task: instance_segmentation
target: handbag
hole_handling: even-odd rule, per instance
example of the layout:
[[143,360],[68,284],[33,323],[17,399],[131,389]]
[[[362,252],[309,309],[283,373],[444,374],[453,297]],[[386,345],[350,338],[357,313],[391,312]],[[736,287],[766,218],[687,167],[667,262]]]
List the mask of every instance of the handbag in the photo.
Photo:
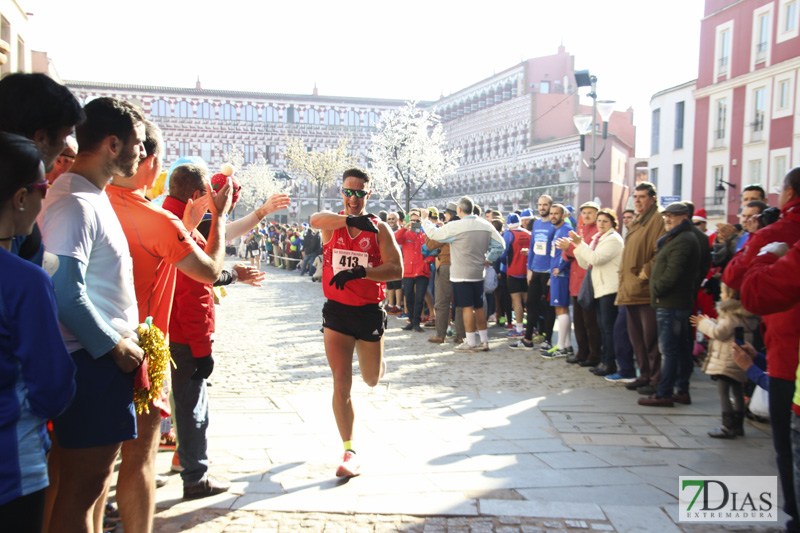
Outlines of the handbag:
[[580,306],[584,309],[589,310],[593,308],[595,303],[594,291],[591,274],[591,266],[587,271],[580,288],[577,299]]

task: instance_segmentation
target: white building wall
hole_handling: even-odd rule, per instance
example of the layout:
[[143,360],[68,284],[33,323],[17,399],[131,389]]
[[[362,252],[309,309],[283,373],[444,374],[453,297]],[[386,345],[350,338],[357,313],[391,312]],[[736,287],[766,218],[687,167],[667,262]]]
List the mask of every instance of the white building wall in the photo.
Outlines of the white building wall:
[[[649,155],[649,169],[658,169],[658,181],[656,185],[660,195],[679,196],[683,199],[690,199],[692,188],[695,108],[693,94],[696,85],[693,81],[673,88],[662,91],[653,96],[650,103],[651,113],[656,109],[660,110],[660,117],[658,153]],[[675,149],[676,107],[677,102],[684,102],[683,135],[682,148]],[[682,177],[680,187],[674,181],[675,165],[681,165],[682,171]]]

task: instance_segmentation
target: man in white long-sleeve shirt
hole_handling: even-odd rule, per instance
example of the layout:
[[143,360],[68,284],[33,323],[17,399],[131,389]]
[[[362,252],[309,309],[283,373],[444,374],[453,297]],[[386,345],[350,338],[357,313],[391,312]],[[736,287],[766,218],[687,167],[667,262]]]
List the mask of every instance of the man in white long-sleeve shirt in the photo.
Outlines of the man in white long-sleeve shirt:
[[487,221],[472,214],[474,205],[472,200],[465,196],[458,201],[457,213],[461,220],[453,221],[441,227],[435,226],[427,217],[427,212],[423,212],[423,228],[427,236],[434,240],[450,244],[451,260],[450,278],[453,286],[453,297],[456,308],[462,308],[466,333],[465,341],[455,347],[455,351],[466,352],[489,351],[487,323],[483,303],[485,265],[496,260],[502,253],[505,247],[505,242],[493,226]]

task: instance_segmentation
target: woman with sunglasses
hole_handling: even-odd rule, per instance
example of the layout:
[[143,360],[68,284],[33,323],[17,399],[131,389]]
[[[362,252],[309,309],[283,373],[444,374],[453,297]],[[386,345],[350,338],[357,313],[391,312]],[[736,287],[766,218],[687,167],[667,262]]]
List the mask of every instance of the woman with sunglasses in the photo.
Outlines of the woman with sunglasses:
[[359,475],[359,465],[353,447],[354,412],[351,397],[353,351],[357,353],[362,379],[373,388],[386,371],[383,356],[383,337],[387,315],[382,305],[386,292],[386,281],[402,278],[403,268],[399,250],[390,227],[374,215],[366,213],[366,202],[370,194],[368,174],[360,169],[349,169],[344,172],[342,194],[345,209],[338,214],[326,211],[313,214],[310,223],[313,228],[320,229],[323,248],[323,290],[327,299],[322,311],[325,349],[334,380],[333,409],[338,429],[344,445],[344,455],[336,473],[337,477],[349,477]]
[[12,237],[30,234],[48,188],[40,153],[32,141],[15,135],[0,132],[0,273],[0,403],[3,407],[0,411],[0,524],[10,532],[37,532],[41,531],[45,489],[48,484],[46,454],[51,446],[44,427],[47,419],[57,417],[69,404],[75,392],[74,376],[75,368],[60,335],[52,281],[41,268],[10,253]]

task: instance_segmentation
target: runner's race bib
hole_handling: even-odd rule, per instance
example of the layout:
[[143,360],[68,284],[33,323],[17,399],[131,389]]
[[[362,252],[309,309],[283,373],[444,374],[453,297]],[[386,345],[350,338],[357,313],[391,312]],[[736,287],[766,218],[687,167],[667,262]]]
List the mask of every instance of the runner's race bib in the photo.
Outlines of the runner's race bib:
[[346,270],[354,268],[358,266],[368,267],[368,260],[369,256],[367,252],[361,252],[349,250],[333,249],[332,265],[334,275],[343,270]]
[[534,254],[537,255],[546,255],[546,243],[544,242],[535,242],[534,245]]

